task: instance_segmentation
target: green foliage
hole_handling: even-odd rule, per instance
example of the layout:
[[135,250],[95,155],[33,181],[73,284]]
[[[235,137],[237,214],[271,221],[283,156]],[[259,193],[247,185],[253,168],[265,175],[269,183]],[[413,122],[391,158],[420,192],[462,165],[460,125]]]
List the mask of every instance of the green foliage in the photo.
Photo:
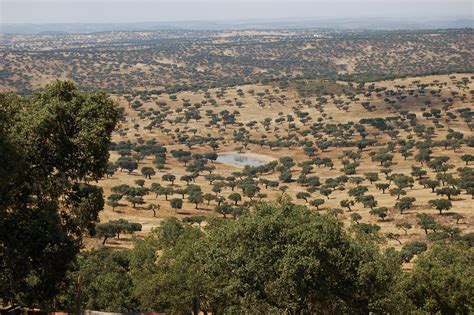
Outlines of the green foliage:
[[162,176],[162,180],[166,181],[171,182],[172,186],[173,185],[175,180],[176,180],[176,176],[172,174],[168,173]]
[[363,234],[364,235],[376,235],[380,230],[380,226],[376,224],[361,223],[354,225],[355,230],[359,233]]
[[340,206],[343,207],[347,208],[349,210],[347,211],[352,211],[352,208],[350,207],[354,206],[355,202],[352,200],[345,199],[340,201]]
[[379,208],[375,208],[370,211],[370,214],[379,217],[383,222],[385,219],[388,215],[388,208],[386,207],[377,207]]
[[123,157],[120,157],[117,161],[116,163],[119,168],[127,170],[129,174],[138,168],[138,163],[130,157],[125,157],[127,156]]
[[452,205],[451,200],[447,199],[436,199],[432,200],[429,200],[428,204],[432,207],[437,209],[439,212],[441,215],[443,210],[447,210],[451,209]]
[[410,223],[406,222],[400,222],[402,223],[397,223],[395,226],[399,229],[400,229],[404,230],[405,234],[406,236],[408,232],[408,230],[412,228],[412,225]]
[[352,221],[356,222],[357,225],[359,222],[362,218],[362,216],[358,213],[352,213],[351,216],[350,215]]
[[151,179],[151,176],[154,176],[156,174],[155,170],[151,167],[143,167],[141,170],[142,175],[146,176],[144,177],[150,179]]
[[448,200],[452,200],[451,196],[456,196],[460,194],[460,190],[456,188],[450,187],[443,187],[437,189],[436,192],[437,195],[446,195],[448,198]]
[[406,273],[404,278],[396,288],[397,296],[401,307],[405,302],[408,310],[412,311],[417,310],[424,313],[457,314],[470,314],[474,312],[474,301],[473,297],[474,289],[474,271],[472,267],[474,264],[474,248],[467,248],[458,244],[448,245],[443,245],[435,244],[427,251],[419,256],[416,260],[416,264],[412,272]]
[[177,210],[182,208],[183,203],[182,199],[178,198],[174,198],[170,200],[170,203],[171,207],[177,211]]
[[1,267],[0,272],[0,295],[8,300],[29,305],[48,306],[47,299],[52,298],[57,292],[59,283],[62,281],[76,254],[79,250],[79,245],[77,241],[68,237],[63,228],[60,216],[57,211],[57,205],[52,202],[43,202],[35,206],[27,207],[9,214],[2,214],[0,234],[2,243],[2,254],[0,258]]
[[226,218],[228,214],[231,214],[233,209],[232,209],[231,205],[230,205],[226,203],[219,204],[221,205],[216,206],[215,210],[216,212],[221,214]]
[[142,197],[138,196],[127,196],[126,199],[128,201],[132,204],[133,208],[136,208],[136,205],[139,204],[143,204],[145,203]]
[[421,228],[425,230],[425,234],[428,234],[428,230],[431,230],[436,231],[437,228],[439,228],[439,225],[434,218],[434,217],[428,214],[424,213],[419,213],[416,215],[418,223],[419,224]]
[[427,244],[423,242],[415,241],[408,243],[403,246],[401,251],[400,254],[402,258],[405,262],[409,262],[413,257],[415,255],[417,255],[427,250]]
[[98,214],[104,208],[103,192],[102,188],[87,184],[74,184],[71,191],[68,195],[67,203],[71,209],[71,213],[74,217],[74,222],[81,231],[88,231],[90,235],[94,233],[95,225],[99,220]]
[[[185,313],[189,310],[195,290],[204,290],[202,275],[199,271],[201,267],[197,256],[201,253],[200,243],[196,241],[201,237],[201,232],[196,228],[180,222],[174,218],[163,220],[162,225],[143,240],[136,240],[130,256],[130,272],[133,282],[133,294],[138,299],[143,310],[173,310],[177,313]],[[164,251],[158,260],[158,250]]]
[[75,311],[77,296],[76,288],[80,285],[81,309],[85,309],[100,310],[108,312],[122,312],[138,310],[139,305],[137,300],[132,293],[133,286],[129,271],[129,251],[115,251],[106,247],[98,248],[100,249],[84,252],[78,255],[77,262],[77,268],[69,273],[66,280],[67,288],[56,300],[58,305],[56,307],[72,312]]
[[242,200],[242,198],[240,194],[235,192],[233,193],[231,193],[228,197],[228,199],[234,202],[234,205],[237,205],[238,202]]
[[299,199],[301,199],[307,202],[308,202],[308,198],[310,197],[310,194],[306,192],[299,192],[296,194],[296,198]]
[[413,207],[413,203],[417,200],[413,197],[404,197],[400,199],[396,202],[395,207],[396,209],[400,210],[400,212],[402,215],[404,211],[409,209]]
[[317,208],[317,210],[321,209],[318,207],[322,205],[325,203],[324,199],[315,199],[310,202],[310,205]]
[[368,172],[363,175],[365,176],[367,180],[369,180],[371,184],[379,179],[378,174],[375,172]]
[[194,191],[189,194],[188,201],[195,204],[195,208],[198,209],[198,205],[203,201],[203,194],[199,191]]
[[82,244],[82,236],[84,232],[94,233],[94,227],[104,203],[101,188],[83,183],[102,178],[108,172],[109,146],[110,136],[119,118],[119,113],[113,101],[103,93],[81,93],[70,81],[56,81],[31,97],[20,97],[10,94],[0,94],[0,213],[0,242],[1,246],[0,265],[0,296],[5,300],[32,306],[45,306],[56,293],[59,284]]
[[[457,248],[465,245],[436,245],[425,254],[428,245],[419,241],[406,244],[399,253],[390,248],[383,253],[377,244],[379,226],[365,223],[354,224],[348,232],[334,216],[315,213],[303,206],[294,205],[284,194],[276,203],[258,202],[252,212],[243,212],[239,220],[209,219],[203,231],[199,228],[172,218],[164,220],[159,228],[143,239],[136,239],[133,249],[128,253],[114,253],[103,249],[81,255],[78,268],[68,277],[69,288],[56,300],[60,302],[75,296],[75,282],[79,274],[83,285],[83,306],[110,311],[141,310],[156,310],[174,314],[193,312],[232,313],[282,313],[289,310],[294,313],[366,313],[370,312],[407,313],[416,310],[421,312],[468,313],[472,310],[472,268],[473,248]],[[401,273],[400,262],[410,261],[414,255],[419,255],[413,271]],[[391,233],[390,237],[398,241],[399,235]],[[199,219],[188,222],[203,222]]]
[[[397,257],[380,253],[375,245],[367,241],[354,239],[344,231],[336,219],[331,216],[314,214],[306,208],[291,204],[283,198],[280,204],[258,203],[254,214],[243,215],[238,221],[213,219],[207,227],[204,236],[195,228],[174,221],[165,223],[156,234],[143,241],[139,241],[132,253],[133,258],[137,253],[137,259],[132,258],[132,271],[140,300],[148,307],[156,307],[168,312],[185,313],[195,306],[202,310],[217,312],[282,312],[289,309],[295,312],[314,312],[325,310],[334,312],[380,310],[384,309],[383,295],[400,270]],[[163,253],[151,269],[163,236],[168,239],[168,235],[174,235],[171,247],[165,247]],[[143,273],[144,266],[150,270],[151,274]],[[165,232],[171,224],[173,234]],[[147,289],[142,288],[142,278]]]
[[123,219],[114,220],[104,223],[97,225],[97,235],[100,237],[104,237],[102,244],[105,244],[106,240],[109,238],[115,237],[115,235],[118,239],[121,233],[132,233],[136,231],[141,231],[142,227],[141,224],[137,223],[129,222]]

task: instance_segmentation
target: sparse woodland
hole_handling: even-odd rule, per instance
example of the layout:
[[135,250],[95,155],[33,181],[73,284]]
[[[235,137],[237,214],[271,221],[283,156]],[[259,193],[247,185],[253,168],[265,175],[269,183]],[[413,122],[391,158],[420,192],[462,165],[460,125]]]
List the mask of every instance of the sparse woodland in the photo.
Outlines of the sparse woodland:
[[[101,33],[96,35],[26,36],[2,35],[14,49],[2,46],[1,90],[18,92],[0,94],[0,282],[0,297],[10,302],[53,310],[90,309],[108,311],[163,311],[167,313],[274,313],[278,314],[409,313],[471,314],[474,310],[474,121],[474,78],[468,45],[472,38],[472,30],[400,32],[317,32],[308,30],[249,35],[212,32],[173,32]],[[219,161],[226,154],[261,157],[260,165],[242,166]],[[23,97],[55,77],[76,81],[57,81],[30,95]],[[106,93],[79,90],[105,89]]]
[[470,46],[472,42],[472,29],[454,29],[450,30],[405,31],[355,31],[305,30],[237,32],[221,31],[106,32],[94,34],[52,35],[14,35],[0,34],[0,56],[2,63],[0,70],[0,88],[28,93],[55,79],[72,79],[83,89],[92,90],[102,89],[110,92],[139,92],[145,95],[163,91],[170,93],[216,87],[225,87],[253,83],[266,83],[284,79],[338,79],[361,82],[410,76],[471,72],[473,67]]

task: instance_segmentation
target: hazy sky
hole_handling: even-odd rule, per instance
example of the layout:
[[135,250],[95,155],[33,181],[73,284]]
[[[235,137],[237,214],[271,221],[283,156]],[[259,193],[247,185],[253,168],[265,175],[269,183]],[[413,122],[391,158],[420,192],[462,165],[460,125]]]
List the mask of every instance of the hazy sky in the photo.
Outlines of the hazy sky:
[[418,17],[425,19],[445,17],[454,18],[464,18],[473,16],[473,0],[297,0],[293,1],[289,0],[203,0],[135,0],[95,0],[0,0],[0,17],[2,23],[61,23],[65,22],[80,23],[142,22],[157,21],[209,20],[268,19],[290,18],[379,17],[409,18]]

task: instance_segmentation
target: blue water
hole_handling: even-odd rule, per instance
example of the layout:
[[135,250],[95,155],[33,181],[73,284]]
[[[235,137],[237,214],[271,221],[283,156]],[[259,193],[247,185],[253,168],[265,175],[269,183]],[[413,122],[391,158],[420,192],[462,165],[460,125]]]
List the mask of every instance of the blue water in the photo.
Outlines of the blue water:
[[235,164],[243,166],[249,165],[250,166],[258,166],[266,164],[266,162],[258,159],[254,157],[247,156],[243,154],[227,154],[223,155],[219,155],[216,161],[223,163],[228,163]]

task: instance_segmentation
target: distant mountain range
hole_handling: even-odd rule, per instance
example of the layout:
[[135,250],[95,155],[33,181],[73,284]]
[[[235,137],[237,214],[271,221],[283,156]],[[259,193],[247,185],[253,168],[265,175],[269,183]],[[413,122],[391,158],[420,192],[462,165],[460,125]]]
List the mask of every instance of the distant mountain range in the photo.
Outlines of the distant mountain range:
[[208,30],[212,31],[227,30],[266,29],[294,29],[315,28],[347,30],[352,29],[383,30],[408,30],[431,29],[464,28],[474,28],[474,18],[462,18],[425,20],[388,18],[330,19],[315,18],[315,19],[258,20],[213,21],[192,21],[158,22],[120,23],[111,23],[103,24],[89,23],[39,24],[0,24],[0,33],[9,34],[24,34],[55,35],[117,31],[150,31],[179,30]]

